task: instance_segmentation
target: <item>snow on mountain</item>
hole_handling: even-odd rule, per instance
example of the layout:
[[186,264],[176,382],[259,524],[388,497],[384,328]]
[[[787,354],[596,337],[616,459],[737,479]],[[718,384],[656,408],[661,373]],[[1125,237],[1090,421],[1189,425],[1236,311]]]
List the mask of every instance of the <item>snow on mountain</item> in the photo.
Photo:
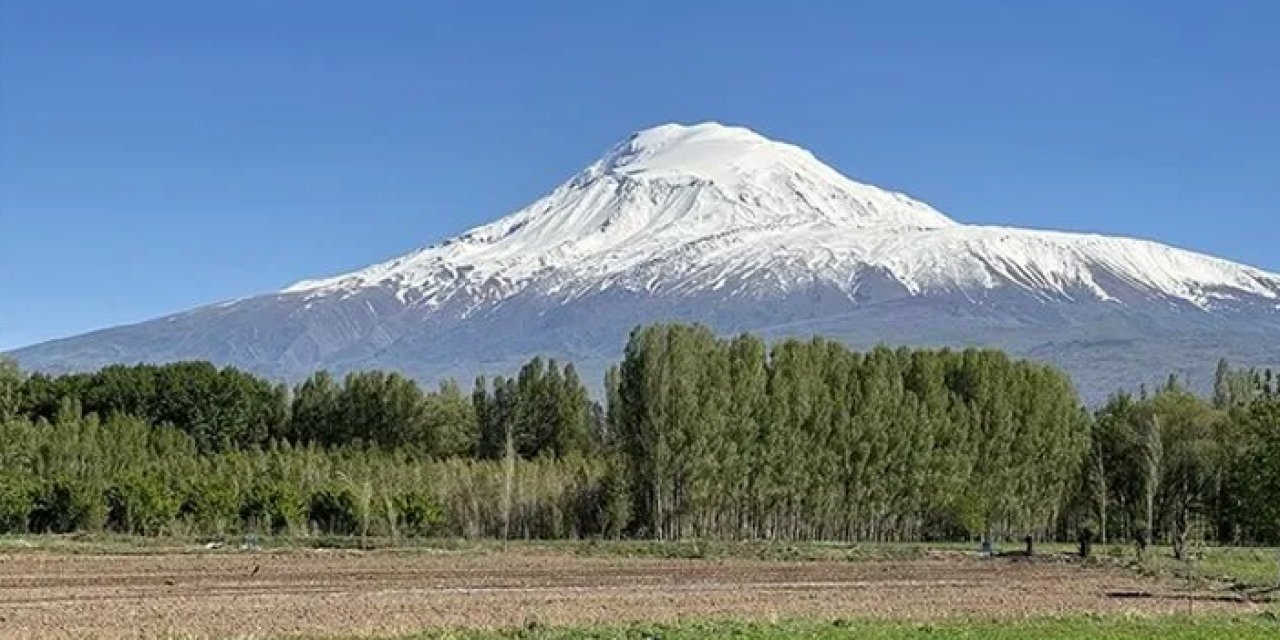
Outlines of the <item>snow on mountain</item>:
[[371,287],[390,287],[402,301],[430,307],[465,298],[472,307],[489,304],[531,288],[568,299],[614,287],[631,291],[696,293],[736,283],[739,294],[760,296],[819,281],[854,295],[867,274],[894,279],[909,295],[1015,287],[1045,298],[1073,299],[1082,295],[1120,303],[1137,292],[1206,308],[1246,296],[1280,300],[1280,276],[1151,242],[1103,236],[959,225],[928,205],[903,195],[850,181],[801,148],[767,139],[747,129],[706,123],[693,126],[668,124],[636,133],[568,182],[525,209],[445,243],[350,274],[297,283],[284,291],[319,296]]
[[167,317],[28,347],[13,353],[25,368],[50,371],[85,370],[119,362],[206,359],[285,379],[298,379],[317,369],[394,368],[424,380],[511,372],[525,359],[539,354],[574,360],[589,381],[617,358],[629,331],[639,323],[674,320],[701,321],[723,332],[753,331],[771,338],[824,334],[864,349],[877,343],[943,346],[990,346],[1057,364],[1073,375],[1086,398],[1097,400],[1120,386],[1161,379],[1172,371],[1203,384],[1220,356],[1242,365],[1280,366],[1280,275],[1148,241],[1094,235],[960,224],[909,196],[851,181],[798,147],[767,139],[747,129],[708,123],[693,126],[663,125],[634,134],[531,206],[440,244],[348,274],[300,282],[280,292],[204,307]]

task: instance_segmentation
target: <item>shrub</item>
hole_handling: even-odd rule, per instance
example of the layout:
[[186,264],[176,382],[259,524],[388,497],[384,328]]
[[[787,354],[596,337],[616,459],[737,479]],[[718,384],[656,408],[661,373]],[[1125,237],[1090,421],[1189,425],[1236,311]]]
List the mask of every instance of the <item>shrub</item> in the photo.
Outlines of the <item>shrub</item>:
[[107,524],[116,531],[145,535],[153,535],[159,533],[174,520],[179,510],[179,502],[160,479],[132,474],[118,479],[106,492],[107,512]]
[[29,514],[33,506],[33,485],[23,477],[7,476],[0,477],[0,533],[21,533],[26,531]]
[[37,490],[28,522],[31,531],[43,533],[67,533],[75,531],[95,531],[101,529],[106,519],[107,507],[103,492],[95,483],[80,479],[62,477],[50,480]]
[[180,516],[187,520],[199,530],[210,533],[221,534],[240,523],[240,496],[234,483],[220,478],[191,478],[184,487],[185,497],[179,509]]
[[308,519],[312,526],[324,533],[335,535],[352,535],[359,530],[360,519],[355,497],[349,488],[325,488],[312,493],[309,503]]
[[395,499],[395,504],[400,520],[398,531],[404,535],[425,537],[435,535],[442,527],[444,520],[443,512],[430,493],[420,490],[411,490],[398,493]]
[[269,533],[277,533],[289,530],[302,530],[306,517],[306,505],[294,486],[280,482],[260,482],[249,489],[242,498],[239,511],[240,519],[248,530],[259,530]]

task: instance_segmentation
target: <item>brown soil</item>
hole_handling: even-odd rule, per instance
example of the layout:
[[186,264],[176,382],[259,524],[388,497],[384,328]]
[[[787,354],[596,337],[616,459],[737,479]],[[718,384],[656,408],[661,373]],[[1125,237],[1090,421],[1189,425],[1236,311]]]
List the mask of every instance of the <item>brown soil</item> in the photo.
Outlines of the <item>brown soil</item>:
[[0,556],[0,638],[197,636],[201,637],[397,633],[438,627],[588,624],[670,620],[688,617],[742,617],[760,619],[799,617],[887,617],[920,619],[963,615],[1017,617],[1033,614],[1077,612],[1170,612],[1222,610],[1247,611],[1254,606],[1207,591],[1191,602],[1179,583],[1144,579],[1119,568],[1087,568],[1072,562],[993,559],[948,555],[916,560],[789,562],[744,560],[670,560],[514,552],[479,555],[381,552],[297,551],[282,553],[204,553],[127,556],[30,553]]

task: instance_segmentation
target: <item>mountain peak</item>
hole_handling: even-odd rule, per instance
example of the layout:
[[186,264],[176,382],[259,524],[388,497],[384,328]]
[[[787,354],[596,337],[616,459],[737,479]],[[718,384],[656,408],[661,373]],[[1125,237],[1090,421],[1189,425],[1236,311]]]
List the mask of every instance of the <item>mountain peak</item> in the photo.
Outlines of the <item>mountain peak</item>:
[[771,140],[747,128],[723,125],[714,121],[690,125],[669,123],[636,132],[614,147],[592,168],[594,172],[642,179],[649,178],[667,179],[690,177],[729,186],[749,176],[777,171],[794,170],[804,163],[826,168],[806,151],[795,146]]
[[754,233],[807,230],[827,235],[894,232],[955,227],[956,223],[928,205],[907,196],[850,180],[798,146],[772,140],[746,128],[710,122],[692,125],[667,124],[635,132],[578,175],[528,207],[442,243],[360,271],[331,278],[298,282],[284,291],[294,292],[370,286],[392,282],[397,288],[435,291],[441,281],[451,286],[457,271],[485,281],[524,283],[540,273],[589,267],[597,271],[623,271],[651,259],[654,255],[711,237],[722,243],[743,243]]

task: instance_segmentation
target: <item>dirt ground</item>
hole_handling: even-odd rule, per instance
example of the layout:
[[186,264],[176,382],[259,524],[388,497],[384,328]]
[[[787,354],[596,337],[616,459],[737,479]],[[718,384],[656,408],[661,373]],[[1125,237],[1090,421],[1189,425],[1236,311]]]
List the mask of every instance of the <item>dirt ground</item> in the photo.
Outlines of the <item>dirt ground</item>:
[[1182,583],[1145,579],[1119,568],[1086,567],[1070,562],[979,558],[954,554],[914,560],[834,561],[674,560],[512,552],[474,555],[414,552],[291,551],[129,555],[74,555],[34,552],[0,556],[0,638],[49,637],[203,637],[399,633],[439,627],[585,624],[672,620],[685,617],[744,617],[758,619],[801,617],[887,617],[920,619],[964,615],[1019,617],[1036,613],[1119,612],[1251,611],[1254,606],[1206,589],[1190,601]]

